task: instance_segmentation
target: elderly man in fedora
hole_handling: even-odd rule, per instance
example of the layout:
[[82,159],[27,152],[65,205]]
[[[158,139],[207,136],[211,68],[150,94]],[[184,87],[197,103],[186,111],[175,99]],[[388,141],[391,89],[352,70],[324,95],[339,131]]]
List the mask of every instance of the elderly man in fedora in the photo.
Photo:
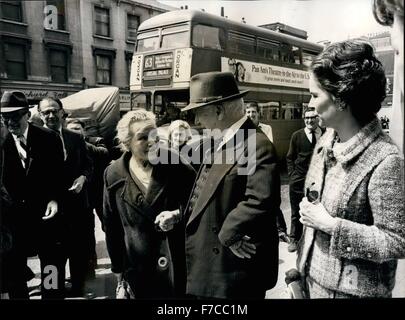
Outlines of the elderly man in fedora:
[[[199,298],[235,299],[233,298],[264,299],[266,291],[276,284],[278,273],[278,234],[276,224],[276,217],[280,203],[280,179],[275,148],[263,132],[257,129],[253,122],[244,115],[243,97],[247,92],[240,92],[232,74],[227,72],[208,72],[192,76],[190,84],[190,104],[182,110],[194,110],[197,122],[207,129],[213,130],[212,139],[207,142],[212,148],[201,148],[208,151],[201,166],[185,212],[186,226],[187,288],[187,294]],[[249,163],[254,163],[254,166],[249,168]]]
[[[58,284],[51,274],[58,262],[53,260],[53,254],[57,248],[57,233],[54,229],[54,225],[58,218],[59,178],[63,162],[63,151],[61,142],[56,135],[49,130],[36,126],[28,122],[30,116],[29,105],[25,95],[19,91],[5,91],[1,98],[1,121],[7,131],[4,138],[3,149],[3,168],[2,185],[7,191],[13,202],[11,215],[13,223],[11,227],[13,236],[12,242],[14,255],[12,259],[15,270],[26,270],[27,257],[38,254],[41,262],[42,280],[48,275],[47,292],[43,292],[43,297],[53,297],[52,293],[58,292]],[[23,272],[20,278],[9,287],[9,295],[11,299],[28,299],[27,279]]]

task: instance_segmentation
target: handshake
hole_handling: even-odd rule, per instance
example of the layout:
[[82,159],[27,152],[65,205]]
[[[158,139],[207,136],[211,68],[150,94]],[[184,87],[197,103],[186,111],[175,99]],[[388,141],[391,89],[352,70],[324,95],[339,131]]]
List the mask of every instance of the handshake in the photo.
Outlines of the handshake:
[[179,209],[172,211],[164,211],[159,214],[156,218],[154,223],[156,227],[165,232],[172,230],[175,224],[177,224],[181,219],[181,215]]

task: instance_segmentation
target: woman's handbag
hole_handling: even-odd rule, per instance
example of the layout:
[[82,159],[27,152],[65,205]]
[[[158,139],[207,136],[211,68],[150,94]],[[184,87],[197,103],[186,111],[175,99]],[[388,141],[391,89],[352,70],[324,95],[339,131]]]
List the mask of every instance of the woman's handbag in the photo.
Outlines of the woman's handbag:
[[129,284],[126,280],[122,280],[118,282],[116,290],[116,299],[135,299],[135,296]]
[[304,286],[304,280],[300,272],[296,269],[291,269],[286,272],[286,274],[285,281],[287,285],[288,291],[291,299],[306,299],[308,296]]

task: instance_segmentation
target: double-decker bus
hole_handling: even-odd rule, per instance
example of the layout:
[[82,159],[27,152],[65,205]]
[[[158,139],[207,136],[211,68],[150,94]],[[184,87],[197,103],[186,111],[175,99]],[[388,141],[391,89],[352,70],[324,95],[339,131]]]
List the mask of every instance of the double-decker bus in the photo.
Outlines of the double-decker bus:
[[[303,107],[309,102],[310,96],[308,89],[309,75],[307,68],[313,57],[321,52],[324,47],[302,39],[266,29],[232,21],[222,17],[194,10],[178,10],[155,16],[143,22],[138,29],[136,48],[132,60],[130,81],[131,101],[131,108],[142,107],[153,111],[159,117],[167,118],[166,110],[185,107],[189,102],[189,89],[190,77],[198,73],[212,71],[232,71],[241,90],[250,90],[244,101],[258,101],[260,112],[260,122],[272,125],[274,142],[279,155],[283,158],[287,154],[291,133],[304,126],[302,115]],[[189,114],[176,114],[193,124],[193,116]]]

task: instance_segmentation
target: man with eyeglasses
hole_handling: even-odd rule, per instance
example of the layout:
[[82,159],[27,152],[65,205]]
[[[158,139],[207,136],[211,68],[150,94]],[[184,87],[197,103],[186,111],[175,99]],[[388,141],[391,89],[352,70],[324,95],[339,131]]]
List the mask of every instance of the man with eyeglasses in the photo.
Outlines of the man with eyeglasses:
[[55,174],[59,175],[62,185],[61,210],[62,208],[64,219],[64,223],[61,230],[64,234],[65,252],[61,252],[65,260],[69,259],[70,273],[72,288],[68,295],[76,297],[85,295],[85,285],[88,266],[92,251],[89,239],[92,232],[91,223],[92,213],[90,209],[90,205],[88,193],[88,184],[91,179],[93,172],[93,164],[87,149],[84,138],[81,134],[68,129],[63,126],[66,114],[61,101],[50,97],[46,97],[38,104],[38,110],[45,127],[49,128],[58,134],[63,145],[64,153],[64,163],[63,170]]
[[[6,129],[2,151],[2,165],[3,173],[1,183],[12,200],[12,206],[10,207],[12,243],[9,269],[13,278],[9,286],[8,291],[10,299],[28,299],[27,276],[33,276],[27,266],[27,257],[38,254],[41,262],[42,278],[46,277],[49,273],[44,274],[44,267],[57,264],[51,253],[54,248],[55,240],[49,230],[58,218],[59,207],[60,185],[58,177],[55,173],[62,170],[63,160],[62,146],[60,140],[52,131],[39,127],[28,122],[30,115],[28,102],[24,94],[19,91],[5,91],[1,98],[1,118],[3,129]],[[59,283],[50,283],[51,287],[56,288]]]
[[289,191],[291,210],[291,214],[290,243],[288,247],[288,252],[295,252],[297,249],[297,244],[302,234],[303,227],[300,221],[299,204],[304,196],[304,186],[306,174],[307,173],[311,157],[315,146],[324,131],[319,125],[319,120],[314,108],[307,108],[304,112],[304,117],[305,127],[293,133],[290,142],[289,150],[286,157],[289,180]]

